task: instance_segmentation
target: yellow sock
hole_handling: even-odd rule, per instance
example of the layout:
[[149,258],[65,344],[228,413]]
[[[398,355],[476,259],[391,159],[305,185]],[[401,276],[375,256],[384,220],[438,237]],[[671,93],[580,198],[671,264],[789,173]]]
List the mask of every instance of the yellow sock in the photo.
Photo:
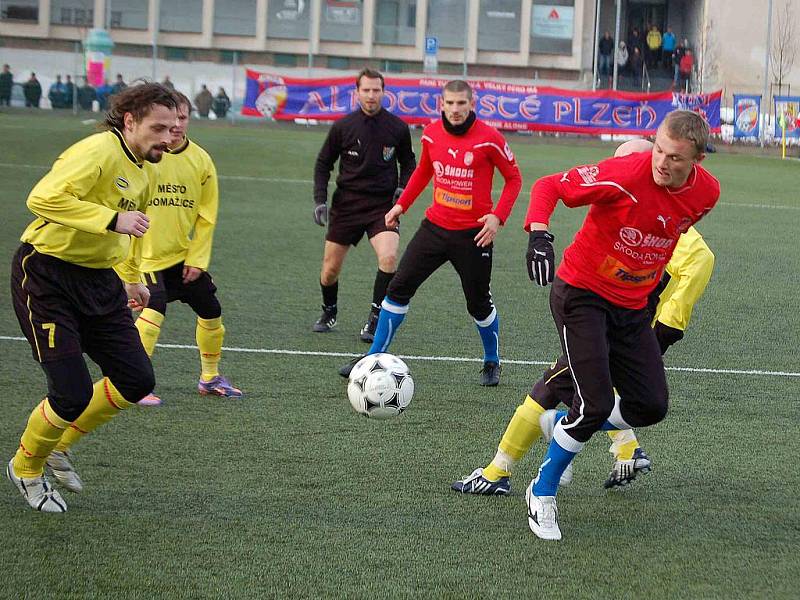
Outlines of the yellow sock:
[[527,396],[522,404],[516,410],[503,435],[494,459],[484,470],[483,476],[491,481],[495,481],[501,477],[510,476],[512,470],[515,463],[524,457],[534,441],[540,437],[542,433],[538,418],[546,411],[531,396]]
[[47,397],[31,413],[26,428],[22,434],[19,447],[13,459],[13,466],[14,474],[18,477],[31,478],[40,477],[43,473],[45,461],[70,425],[70,422],[63,419],[54,412]]
[[632,430],[608,430],[608,434],[612,441],[609,451],[618,460],[631,460],[636,449],[640,447],[638,440]]
[[161,327],[165,316],[157,311],[149,308],[144,308],[134,324],[139,332],[142,343],[148,356],[152,356],[153,352],[161,331]]
[[108,378],[103,378],[94,384],[92,397],[86,409],[70,426],[65,432],[56,446],[57,451],[67,451],[71,446],[85,435],[110,420],[120,412],[134,405],[123,398],[119,391],[115,388]]
[[205,381],[209,381],[219,375],[219,364],[221,357],[221,350],[223,342],[225,330],[220,317],[213,319],[204,319],[197,317],[196,340],[200,352],[201,366],[201,378]]

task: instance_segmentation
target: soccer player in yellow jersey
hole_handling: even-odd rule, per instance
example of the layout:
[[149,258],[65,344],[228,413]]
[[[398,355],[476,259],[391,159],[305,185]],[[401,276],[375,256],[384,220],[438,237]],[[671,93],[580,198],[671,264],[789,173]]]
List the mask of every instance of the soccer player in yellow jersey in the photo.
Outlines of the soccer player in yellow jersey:
[[[146,306],[150,291],[134,277],[124,284],[112,268],[128,256],[131,239],[143,236],[150,224],[144,212],[150,193],[150,167],[166,152],[176,120],[176,98],[160,84],[140,84],[115,95],[105,121],[107,131],[90,136],[65,150],[31,192],[26,204],[36,217],[21,236],[22,243],[12,262],[11,287],[14,307],[20,326],[47,378],[48,394],[31,412],[17,451],[7,466],[7,476],[33,509],[45,512],[66,512],[66,502],[50,484],[44,472],[46,464],[61,484],[72,492],[82,491],[82,482],[72,467],[67,450],[71,444],[143,398],[154,387],[154,374],[126,303],[129,297]],[[104,376],[93,385],[83,352],[99,365]]]
[[[169,152],[157,167],[157,181],[148,205],[151,227],[147,235],[137,240],[140,268],[150,291],[150,304],[143,309],[136,322],[145,350],[152,356],[165,316],[168,303],[178,300],[189,305],[197,315],[196,339],[200,354],[201,372],[198,388],[200,394],[238,398],[243,394],[218,372],[225,329],[222,323],[221,307],[216,295],[216,288],[208,271],[218,208],[218,182],[215,166],[206,151],[186,137],[191,104],[185,95],[175,92],[178,99],[177,125],[171,129],[172,138]],[[140,405],[160,405],[162,399],[151,393],[140,401]]]
[[[510,478],[513,467],[526,453],[539,437],[550,438],[556,420],[554,409],[561,403],[570,404],[574,393],[572,378],[567,361],[560,359],[546,371],[543,385],[539,382],[516,410],[504,433],[494,458],[487,467],[475,469],[471,474],[451,485],[452,489],[464,493],[487,495],[504,495],[510,493]],[[691,227],[679,240],[672,257],[666,268],[667,274],[651,295],[649,307],[653,314],[653,325],[662,354],[673,344],[681,339],[690,319],[695,304],[703,294],[713,270],[714,256],[697,230]],[[638,475],[651,471],[651,461],[639,444],[632,430],[607,431],[613,443],[609,451],[615,458],[615,463],[604,485],[607,489],[629,485]],[[624,156],[631,153],[650,151],[653,145],[648,140],[638,139],[623,143],[615,152],[615,156]],[[572,481],[571,465],[562,476],[560,484],[565,485]]]

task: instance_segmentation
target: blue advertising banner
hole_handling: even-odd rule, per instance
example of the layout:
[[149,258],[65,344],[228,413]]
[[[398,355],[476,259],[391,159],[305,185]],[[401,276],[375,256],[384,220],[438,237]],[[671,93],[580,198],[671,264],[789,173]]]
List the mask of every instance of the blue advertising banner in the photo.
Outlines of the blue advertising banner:
[[775,107],[775,137],[779,139],[782,137],[782,122],[785,129],[785,134],[787,139],[800,139],[800,122],[797,121],[800,116],[800,97],[796,96],[776,96],[774,99]]
[[[608,90],[586,91],[487,81],[470,81],[476,95],[476,113],[484,122],[499,129],[567,132],[589,134],[622,134],[645,135],[654,133],[666,114],[676,109],[686,109],[698,112],[706,118],[713,133],[720,130],[721,91],[705,94],[688,94],[665,92],[649,94],[618,92]],[[301,119],[336,120],[358,108],[354,77],[315,79],[285,77],[247,69],[247,85],[242,114],[285,120]],[[436,78],[403,79],[386,77],[385,108],[411,124],[427,124],[439,118],[441,113],[441,89],[448,80]]]
[[759,138],[759,120],[761,95],[744,95],[734,94],[734,138]]

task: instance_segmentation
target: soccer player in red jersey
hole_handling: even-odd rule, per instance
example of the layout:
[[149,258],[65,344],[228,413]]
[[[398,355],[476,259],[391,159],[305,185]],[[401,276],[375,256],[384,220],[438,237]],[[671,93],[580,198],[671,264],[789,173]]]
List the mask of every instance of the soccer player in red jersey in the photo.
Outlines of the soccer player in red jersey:
[[[552,438],[545,458],[527,493],[529,527],[542,539],[561,539],[555,498],[561,475],[589,438],[598,430],[623,430],[655,424],[666,416],[668,393],[661,351],[651,324],[646,299],[658,283],[680,235],[712,209],[720,196],[719,182],[700,166],[709,137],[708,125],[698,113],[680,110],[669,113],[658,129],[652,153],[636,153],[540,178],[533,186],[526,222],[530,235],[527,257],[530,278],[543,287],[554,281],[550,297],[551,309],[576,390],[569,413],[553,413],[546,433]],[[590,206],[586,219],[565,253],[555,278],[553,240],[546,228],[559,198],[569,207]],[[615,400],[614,387],[620,394]]]
[[[434,182],[433,200],[415,236],[409,243],[383,301],[374,340],[368,354],[387,351],[395,332],[404,319],[411,299],[421,284],[445,262],[450,261],[460,277],[469,312],[476,324],[484,347],[484,361],[480,381],[481,385],[496,386],[500,379],[499,321],[490,290],[493,243],[498,230],[507,220],[521,188],[521,175],[513,154],[501,133],[476,118],[474,93],[467,82],[455,80],[446,84],[442,91],[443,107],[442,119],[427,126],[422,135],[422,156],[403,193],[385,218],[387,227],[394,227],[433,178]],[[506,180],[498,203],[494,207],[491,195],[492,183],[495,167]],[[347,377],[356,360],[343,367],[339,373]]]

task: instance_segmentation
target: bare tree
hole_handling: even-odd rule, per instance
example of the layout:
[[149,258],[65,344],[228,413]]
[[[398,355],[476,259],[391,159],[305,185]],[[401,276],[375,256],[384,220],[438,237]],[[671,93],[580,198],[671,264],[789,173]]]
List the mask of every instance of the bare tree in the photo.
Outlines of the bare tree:
[[777,87],[780,95],[786,78],[792,69],[796,58],[798,49],[795,19],[796,10],[794,6],[794,0],[785,0],[782,11],[779,12],[774,31],[774,37],[770,53],[770,67],[772,71],[773,82]]

